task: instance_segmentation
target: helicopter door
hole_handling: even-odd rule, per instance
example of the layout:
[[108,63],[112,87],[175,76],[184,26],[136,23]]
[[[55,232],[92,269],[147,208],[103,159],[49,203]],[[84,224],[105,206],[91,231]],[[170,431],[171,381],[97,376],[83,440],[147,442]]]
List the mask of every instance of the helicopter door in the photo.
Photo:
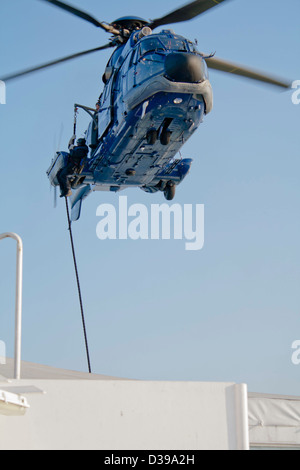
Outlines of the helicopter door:
[[111,97],[113,81],[111,78],[105,87],[105,88],[101,97],[100,112],[99,110],[98,119],[98,136],[100,140],[101,138],[106,131],[110,124],[112,120],[112,114]]

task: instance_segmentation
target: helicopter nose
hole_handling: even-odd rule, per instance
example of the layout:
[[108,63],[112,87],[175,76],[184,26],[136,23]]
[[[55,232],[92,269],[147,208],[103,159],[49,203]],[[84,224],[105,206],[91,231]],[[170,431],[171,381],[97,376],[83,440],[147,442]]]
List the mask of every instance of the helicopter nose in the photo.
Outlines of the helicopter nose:
[[171,53],[166,56],[165,65],[165,69],[166,77],[170,80],[178,82],[194,83],[198,83],[205,80],[205,67],[204,62],[201,56],[195,54],[182,52],[184,53]]

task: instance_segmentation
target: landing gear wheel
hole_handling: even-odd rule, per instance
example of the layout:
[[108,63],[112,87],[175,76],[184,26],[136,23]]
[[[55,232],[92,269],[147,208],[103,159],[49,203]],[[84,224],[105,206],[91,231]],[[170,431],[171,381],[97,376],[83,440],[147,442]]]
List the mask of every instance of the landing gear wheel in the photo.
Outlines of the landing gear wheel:
[[154,145],[156,142],[158,138],[158,133],[156,129],[149,129],[148,133],[147,134],[147,144],[150,145]]
[[166,200],[171,201],[174,199],[176,191],[176,185],[173,183],[168,183],[165,190],[164,191],[164,195]]
[[161,144],[165,146],[169,145],[170,143],[172,132],[168,130],[164,130],[161,135],[160,140]]

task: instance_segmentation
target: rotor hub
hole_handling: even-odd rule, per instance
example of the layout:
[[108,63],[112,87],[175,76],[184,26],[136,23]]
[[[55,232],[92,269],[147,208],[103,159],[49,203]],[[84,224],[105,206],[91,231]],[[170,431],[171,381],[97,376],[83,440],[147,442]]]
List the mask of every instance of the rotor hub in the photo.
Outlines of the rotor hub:
[[123,17],[118,19],[111,23],[111,25],[117,29],[126,29],[130,31],[135,31],[133,30],[141,29],[149,24],[149,22],[141,18],[137,17]]

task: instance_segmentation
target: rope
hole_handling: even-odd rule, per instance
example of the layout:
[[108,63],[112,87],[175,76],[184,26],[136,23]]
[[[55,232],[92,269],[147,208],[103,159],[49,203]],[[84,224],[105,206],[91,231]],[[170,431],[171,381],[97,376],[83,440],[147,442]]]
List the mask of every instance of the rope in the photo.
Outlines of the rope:
[[76,257],[73,238],[71,222],[67,196],[65,199],[66,203],[66,207],[68,220],[69,230],[71,243],[73,256],[75,270],[77,283],[79,297],[81,312],[81,313],[84,335],[86,350],[89,373],[91,374],[92,373],[91,368],[90,356],[89,351],[86,327],[82,299],[81,290],[78,272]]

